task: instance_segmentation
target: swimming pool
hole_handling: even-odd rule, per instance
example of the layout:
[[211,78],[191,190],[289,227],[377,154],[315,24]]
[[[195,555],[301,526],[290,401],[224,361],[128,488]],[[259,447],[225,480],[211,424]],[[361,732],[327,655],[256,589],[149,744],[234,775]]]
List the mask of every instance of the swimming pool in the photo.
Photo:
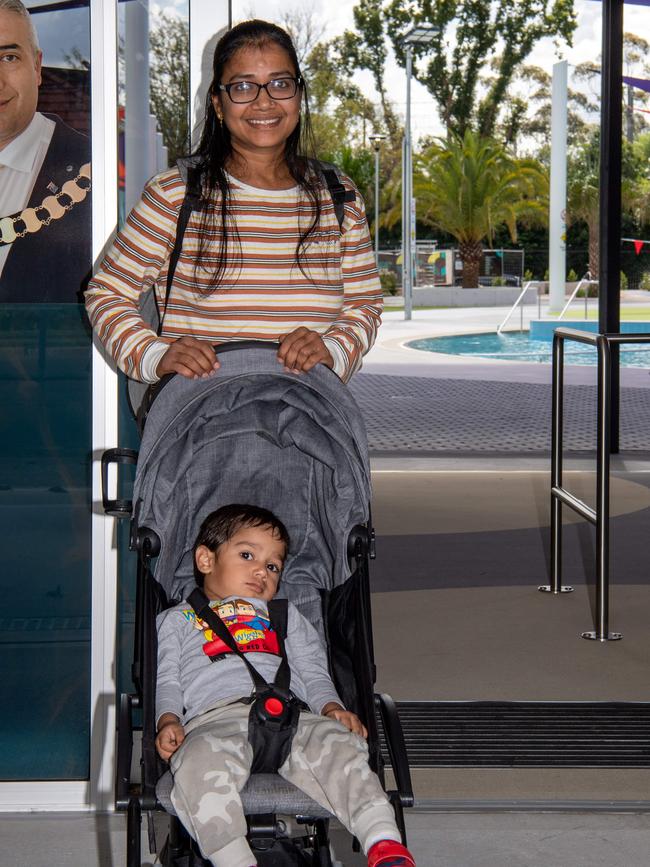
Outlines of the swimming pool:
[[[420,339],[408,342],[408,347],[424,351],[471,357],[515,361],[552,363],[552,341],[531,339],[529,332],[511,332],[499,335],[493,333],[472,334]],[[597,355],[595,347],[569,340],[564,344],[565,364],[596,365]],[[622,345],[620,349],[621,366],[630,367],[650,367],[650,347],[628,346]]]

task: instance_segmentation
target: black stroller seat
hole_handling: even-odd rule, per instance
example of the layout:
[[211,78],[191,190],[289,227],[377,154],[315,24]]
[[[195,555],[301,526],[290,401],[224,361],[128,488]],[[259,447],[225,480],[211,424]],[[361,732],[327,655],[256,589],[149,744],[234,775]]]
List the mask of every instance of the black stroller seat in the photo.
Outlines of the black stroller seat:
[[[201,522],[210,511],[232,502],[249,503],[274,511],[287,527],[292,543],[278,594],[289,599],[326,639],[332,678],[344,704],[359,716],[367,728],[371,767],[384,779],[377,716],[379,712],[397,787],[389,793],[403,834],[403,808],[414,803],[400,723],[389,697],[375,696],[368,564],[373,543],[370,522],[370,473],[365,432],[360,412],[349,391],[332,372],[321,366],[301,376],[285,372],[276,359],[276,345],[244,343],[219,347],[221,368],[213,377],[194,381],[175,376],[162,383],[149,410],[138,456],[123,449],[108,451],[103,458],[105,511],[131,519],[131,546],[138,556],[136,632],[133,674],[135,693],[120,696],[116,806],[129,812],[127,864],[140,865],[140,813],[163,809],[173,817],[172,776],[155,753],[156,614],[186,597],[194,585],[192,546]],[[258,857],[259,864],[330,864],[327,826],[329,813],[277,774],[252,774],[241,795],[255,852],[255,839],[264,841],[261,851],[273,849],[273,836],[283,836],[277,816],[296,816],[303,829],[300,846],[309,860],[296,861]],[[132,501],[111,500],[106,493],[109,464],[137,461]],[[188,842],[178,827],[171,827],[166,865],[203,864],[199,856],[187,861]],[[139,781],[130,779],[137,714],[141,712],[142,750]]]

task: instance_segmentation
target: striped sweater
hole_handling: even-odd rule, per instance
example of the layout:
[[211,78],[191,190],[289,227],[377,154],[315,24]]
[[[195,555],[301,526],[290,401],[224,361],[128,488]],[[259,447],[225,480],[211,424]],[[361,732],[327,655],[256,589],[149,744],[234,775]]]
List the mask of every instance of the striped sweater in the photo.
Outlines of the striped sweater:
[[[140,294],[153,287],[162,310],[170,254],[175,238],[178,215],[185,193],[185,185],[176,167],[158,175],[149,182],[86,291],[86,307],[100,340],[126,374],[146,382],[155,382],[157,365],[170,342],[187,334],[214,344],[241,339],[275,340],[302,325],[321,333],[334,361],[334,371],[346,382],[375,340],[382,307],[382,297],[363,205],[358,191],[355,202],[346,203],[342,228],[338,223],[329,191],[323,189],[320,223],[303,254],[302,270],[294,261],[299,233],[313,220],[313,210],[298,187],[287,190],[260,190],[231,178],[231,209],[239,236],[239,242],[229,233],[229,268],[215,292],[197,292],[197,286],[209,289],[215,268],[219,239],[213,231],[199,268],[194,268],[199,248],[200,214],[193,212],[187,226],[160,337],[144,323],[139,313]],[[345,187],[353,188],[352,182],[343,176]]]

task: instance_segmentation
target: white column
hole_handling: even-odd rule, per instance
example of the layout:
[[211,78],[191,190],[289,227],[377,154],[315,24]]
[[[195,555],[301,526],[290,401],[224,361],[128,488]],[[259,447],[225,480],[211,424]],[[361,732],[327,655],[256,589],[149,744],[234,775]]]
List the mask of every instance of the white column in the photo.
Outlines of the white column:
[[212,79],[212,61],[215,45],[225,30],[231,26],[231,7],[230,0],[190,0],[189,9],[190,53],[190,124],[192,147],[197,146],[205,111],[205,100],[208,87]]
[[412,317],[412,211],[411,207],[412,189],[412,153],[411,130],[411,85],[412,63],[412,46],[406,45],[406,114],[402,189],[403,227],[402,225],[403,251],[402,282],[404,298],[404,319],[409,321]]
[[149,15],[148,0],[128,0],[125,11],[125,165],[126,176],[125,197],[127,214],[139,199],[145,184],[152,174],[149,117],[150,113],[149,100]]
[[567,102],[568,98],[567,77],[568,61],[561,61],[553,65],[552,94],[551,140],[550,202],[549,223],[549,311],[558,312],[563,308],[565,299],[566,261],[566,206],[567,184]]
[[[114,542],[114,520],[101,512],[101,476],[100,457],[103,450],[117,445],[117,375],[107,362],[104,351],[95,339],[93,349],[92,496],[93,505],[92,530],[91,682],[91,725],[90,780],[86,797],[90,806],[100,810],[112,809],[114,793],[116,665],[117,582],[117,553]],[[92,237],[93,261],[96,265],[108,240],[117,226],[118,203],[117,102],[117,0],[91,0],[92,173],[93,177],[92,206]]]

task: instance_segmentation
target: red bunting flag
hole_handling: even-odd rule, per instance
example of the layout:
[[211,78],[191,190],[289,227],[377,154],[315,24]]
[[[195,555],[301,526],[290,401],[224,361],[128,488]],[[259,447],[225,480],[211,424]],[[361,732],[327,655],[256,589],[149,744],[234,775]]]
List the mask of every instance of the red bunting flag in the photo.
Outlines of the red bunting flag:
[[633,240],[636,255],[639,255],[642,249],[644,244],[644,240]]

